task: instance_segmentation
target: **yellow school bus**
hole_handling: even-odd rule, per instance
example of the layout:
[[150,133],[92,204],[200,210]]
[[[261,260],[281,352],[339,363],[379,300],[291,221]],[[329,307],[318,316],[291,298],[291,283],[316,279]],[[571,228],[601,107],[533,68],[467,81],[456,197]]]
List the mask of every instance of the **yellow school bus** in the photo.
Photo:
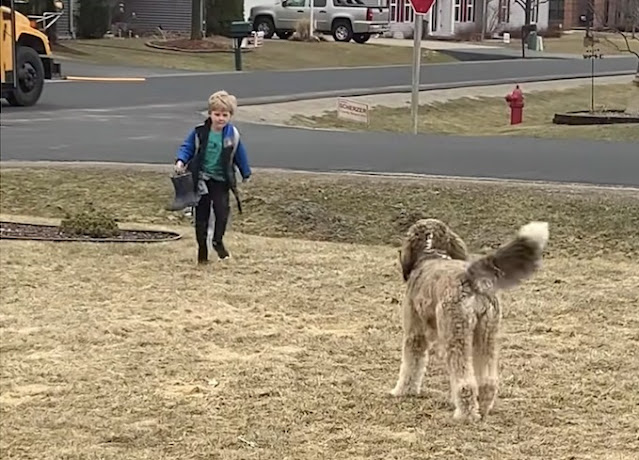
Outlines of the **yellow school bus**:
[[13,106],[30,106],[36,104],[40,97],[44,86],[44,81],[60,75],[60,64],[54,61],[47,35],[38,29],[38,23],[15,10],[15,0],[1,0],[1,12],[0,33],[1,37],[0,50],[0,63],[1,95]]

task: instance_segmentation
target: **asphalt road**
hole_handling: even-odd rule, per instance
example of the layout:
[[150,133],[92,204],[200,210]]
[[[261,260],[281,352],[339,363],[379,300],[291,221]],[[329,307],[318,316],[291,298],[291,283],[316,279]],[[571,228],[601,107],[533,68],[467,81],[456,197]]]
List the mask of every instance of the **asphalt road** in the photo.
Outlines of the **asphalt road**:
[[[149,79],[140,83],[111,83],[61,82],[48,84],[40,104],[30,108],[2,107],[1,159],[6,160],[68,160],[172,163],[176,149],[190,128],[202,119],[201,111],[206,97],[214,90],[224,88],[238,95],[241,101],[274,96],[285,97],[336,90],[361,93],[363,88],[379,88],[406,86],[410,83],[410,67],[397,66],[382,68],[280,72],[255,72],[220,74],[160,75],[149,70]],[[639,186],[639,159],[637,144],[494,137],[417,136],[385,133],[353,133],[316,131],[249,124],[239,124],[253,166],[325,171],[355,170],[360,171],[417,173],[533,180],[580,182],[610,185]],[[462,85],[481,80],[502,80],[506,78],[547,78],[588,73],[588,64],[580,60],[535,59],[526,61],[500,61],[429,65],[424,67],[423,80],[425,84]],[[597,63],[599,72],[632,71],[636,64],[633,59],[611,58]]]
[[[411,88],[411,66],[386,67],[328,70],[267,72],[263,71],[220,73],[216,74],[184,73],[180,76],[161,75],[157,70],[146,70],[147,80],[143,82],[115,82],[106,84],[102,82],[77,82],[65,81],[48,84],[36,110],[57,110],[65,108],[103,108],[126,107],[157,104],[193,103],[203,104],[209,94],[222,88],[236,95],[242,103],[254,102],[258,99],[279,97],[289,100],[295,96],[305,99],[324,96],[328,92],[340,92],[351,95],[390,92]],[[559,77],[590,76],[590,63],[582,59],[532,59],[433,64],[422,66],[421,83],[424,87],[468,86],[506,80],[521,81],[547,79]],[[609,58],[598,61],[596,67],[597,74],[630,73],[636,69],[636,59],[631,56]],[[64,72],[91,73],[90,69],[82,70],[81,66],[67,62],[66,66],[74,66]],[[120,73],[131,77],[135,72],[121,68]]]
[[[253,166],[319,171],[354,171],[411,173],[568,182],[580,182],[604,185],[639,186],[639,158],[637,144],[565,140],[534,139],[515,137],[464,137],[437,135],[407,135],[388,133],[354,133],[286,128],[240,123],[240,128]],[[177,148],[192,126],[203,118],[189,107],[179,106],[167,111],[143,108],[61,111],[54,114],[45,112],[2,121],[2,156],[4,160],[112,161],[138,163],[172,163]]]

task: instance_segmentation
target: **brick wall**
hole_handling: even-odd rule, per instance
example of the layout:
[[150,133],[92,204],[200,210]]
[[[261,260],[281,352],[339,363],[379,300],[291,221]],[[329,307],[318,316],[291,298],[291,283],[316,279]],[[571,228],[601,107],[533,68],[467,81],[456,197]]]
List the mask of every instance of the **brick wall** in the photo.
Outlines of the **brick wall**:
[[589,1],[594,1],[594,28],[598,28],[605,25],[606,9],[606,0],[565,0],[564,7],[564,15],[563,26],[564,30],[583,26],[579,19],[581,14],[585,14],[588,10]]

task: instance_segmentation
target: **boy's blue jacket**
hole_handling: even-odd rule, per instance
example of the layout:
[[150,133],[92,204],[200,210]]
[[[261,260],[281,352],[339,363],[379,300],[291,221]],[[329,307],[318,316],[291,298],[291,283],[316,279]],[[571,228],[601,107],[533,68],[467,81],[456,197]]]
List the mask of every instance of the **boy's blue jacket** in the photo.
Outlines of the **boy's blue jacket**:
[[[196,153],[196,147],[197,131],[202,125],[192,130],[180,146],[177,153],[177,160],[181,160],[185,164],[189,163]],[[246,151],[241,141],[238,137],[237,149],[232,159],[233,163],[238,168],[242,178],[246,179],[251,176],[251,170],[248,161]],[[223,129],[223,145],[228,145],[226,142],[233,141],[234,137],[233,125],[229,122]]]
[[[239,212],[243,213],[235,173],[235,165],[239,170],[241,175],[245,180],[251,176],[251,170],[248,163],[246,152],[238,134],[236,140],[235,134],[236,130],[230,122],[222,130],[222,166],[230,189],[235,196]],[[194,190],[197,195],[200,183],[199,175],[207,145],[212,122],[209,117],[203,123],[197,126],[192,130],[178,149],[176,162],[181,161],[187,165],[187,170],[192,173]],[[237,146],[233,153],[233,145]]]

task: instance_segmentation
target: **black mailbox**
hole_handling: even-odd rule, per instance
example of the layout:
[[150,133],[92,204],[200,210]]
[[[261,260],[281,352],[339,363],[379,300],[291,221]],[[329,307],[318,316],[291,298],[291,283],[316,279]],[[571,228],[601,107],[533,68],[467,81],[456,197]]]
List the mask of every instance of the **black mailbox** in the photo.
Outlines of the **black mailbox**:
[[230,28],[230,35],[233,40],[234,38],[235,44],[234,48],[235,54],[235,67],[238,71],[242,70],[241,55],[241,47],[243,39],[250,36],[252,33],[252,22],[236,21],[232,21]]
[[250,36],[252,31],[252,22],[236,21],[232,21],[230,28],[230,36],[233,38],[244,38]]

